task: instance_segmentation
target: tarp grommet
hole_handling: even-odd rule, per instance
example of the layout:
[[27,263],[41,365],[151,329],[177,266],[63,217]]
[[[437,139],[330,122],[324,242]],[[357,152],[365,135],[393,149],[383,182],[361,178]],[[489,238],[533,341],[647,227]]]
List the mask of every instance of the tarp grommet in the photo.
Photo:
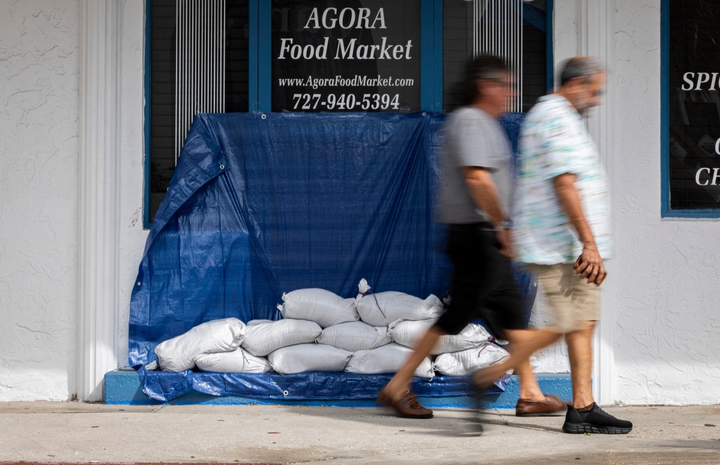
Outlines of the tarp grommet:
[[261,117],[261,119],[265,120],[267,117],[267,115],[266,114],[262,114]]
[[288,390],[284,390],[283,393],[284,396],[288,396],[289,395],[289,391]]
[[225,169],[225,165],[223,164],[221,164],[220,167],[221,170]]
[[427,113],[426,112],[422,112],[422,116],[427,116]]

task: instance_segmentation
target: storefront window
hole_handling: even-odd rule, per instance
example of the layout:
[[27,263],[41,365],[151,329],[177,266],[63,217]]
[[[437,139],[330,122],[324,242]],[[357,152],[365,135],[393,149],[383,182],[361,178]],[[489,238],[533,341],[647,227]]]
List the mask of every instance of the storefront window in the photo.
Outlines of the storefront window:
[[490,51],[508,58],[516,69],[520,104],[513,111],[527,111],[548,86],[549,36],[552,0],[311,0],[147,0],[146,44],[145,117],[146,181],[145,225],[150,225],[167,189],[195,114],[256,111],[291,112],[376,112],[413,113],[421,111],[450,111],[463,103],[461,86],[464,63],[475,53]]
[[663,121],[663,215],[668,216],[720,216],[720,29],[716,28],[720,16],[720,3],[708,0],[665,0],[663,7],[664,70],[663,95],[664,114]]

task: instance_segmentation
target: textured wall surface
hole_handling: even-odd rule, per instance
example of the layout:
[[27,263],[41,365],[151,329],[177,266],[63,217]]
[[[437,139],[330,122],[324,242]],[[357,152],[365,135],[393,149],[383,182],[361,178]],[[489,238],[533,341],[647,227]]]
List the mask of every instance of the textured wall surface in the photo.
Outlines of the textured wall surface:
[[[76,362],[78,151],[78,85],[79,3],[71,0],[0,0],[0,209],[0,400],[37,399],[65,400],[75,392]],[[617,257],[612,265],[613,275],[605,290],[614,306],[612,343],[615,357],[614,397],[619,402],[631,404],[708,404],[720,402],[717,384],[720,379],[720,315],[715,311],[714,281],[720,267],[713,243],[720,234],[719,221],[661,219],[660,214],[660,0],[610,0],[616,7],[612,76],[614,91],[614,139],[609,170],[613,185]],[[143,2],[120,0],[121,102],[119,109],[121,150],[119,208],[121,223],[119,252],[118,365],[127,364],[127,325],[129,297],[147,232],[142,227],[143,147],[142,84]],[[575,40],[583,35],[582,24],[559,10],[556,14],[556,56],[570,56],[580,49]],[[567,372],[566,348],[560,344],[538,355],[537,361],[540,372]],[[548,321],[541,298],[535,322]],[[595,0],[565,0],[555,3],[560,8]]]
[[143,87],[144,31],[144,2],[133,0],[123,0],[119,2],[120,72],[119,81],[121,94],[120,125],[121,157],[120,161],[121,179],[120,192],[119,273],[118,346],[117,350],[119,367],[128,365],[128,336],[129,304],[132,291],[148,232],[143,229],[143,192],[144,180],[143,125],[144,117],[143,110],[144,100],[142,91]]
[[617,249],[616,278],[613,289],[617,311],[615,337],[617,377],[616,396],[618,401],[631,404],[720,404],[720,317],[717,300],[720,254],[716,246],[720,232],[719,221],[661,219],[660,58],[660,0],[617,1],[615,67],[617,89],[615,135],[615,209]]
[[78,181],[78,84],[79,2],[67,0],[0,0],[0,400],[66,400],[75,392],[76,352]]

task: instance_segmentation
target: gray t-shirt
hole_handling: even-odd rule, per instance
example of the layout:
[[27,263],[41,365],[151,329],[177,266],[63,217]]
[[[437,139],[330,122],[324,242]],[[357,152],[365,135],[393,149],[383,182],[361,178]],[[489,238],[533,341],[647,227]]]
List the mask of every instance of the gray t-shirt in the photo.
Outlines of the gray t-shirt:
[[465,183],[462,170],[463,167],[481,167],[489,170],[497,187],[504,212],[508,213],[512,196],[514,174],[511,150],[506,134],[499,121],[480,109],[468,106],[458,109],[449,116],[446,122],[444,138],[444,152],[442,169],[441,208],[441,221],[447,224],[466,224],[489,220],[484,212],[477,207],[470,196]]

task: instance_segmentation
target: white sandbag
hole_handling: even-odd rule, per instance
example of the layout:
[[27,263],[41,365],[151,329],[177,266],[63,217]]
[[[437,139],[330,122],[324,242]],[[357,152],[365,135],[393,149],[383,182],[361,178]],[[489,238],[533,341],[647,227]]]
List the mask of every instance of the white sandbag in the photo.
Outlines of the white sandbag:
[[448,353],[440,355],[436,358],[434,366],[436,371],[443,375],[450,376],[463,376],[468,375],[478,370],[503,361],[509,357],[509,353],[504,349],[492,343],[487,343],[481,347],[453,353]]
[[379,327],[371,326],[360,321],[343,323],[325,328],[320,336],[317,340],[318,343],[330,345],[335,347],[353,352],[360,350],[367,350],[385,345],[391,342],[387,327]]
[[268,361],[265,357],[255,357],[241,347],[234,351],[221,353],[205,354],[198,356],[196,360],[196,365],[200,370],[212,372],[227,373],[264,373],[272,371],[272,368]]
[[256,324],[248,327],[242,347],[253,355],[258,356],[265,356],[278,349],[289,346],[294,345],[314,342],[320,335],[322,331],[321,327],[316,323],[311,321],[301,320],[282,319],[274,322]]
[[254,319],[256,320],[251,320],[246,323],[246,326],[251,327],[249,326],[254,326],[260,324],[271,323],[275,321],[276,320],[262,319]]
[[297,319],[314,321],[323,328],[346,322],[357,321],[359,317],[355,306],[355,299],[344,299],[329,291],[322,289],[311,288],[296,290],[283,295],[284,304],[278,308],[286,319]]
[[[473,348],[479,347],[491,340],[491,335],[482,325],[471,323],[466,326],[458,335],[447,335],[441,336],[431,354],[436,355],[451,352],[456,352]],[[389,327],[390,335],[393,341],[406,347],[415,348],[418,342],[430,327],[434,324],[436,320],[411,321],[397,321],[392,323]]]
[[362,321],[373,326],[387,326],[398,319],[409,320],[424,320],[437,318],[443,312],[443,304],[437,296],[431,295],[424,300],[401,292],[389,291],[373,294],[366,294],[357,301],[357,310]]
[[192,369],[195,365],[195,359],[202,354],[233,351],[239,347],[245,335],[246,325],[237,318],[226,318],[203,323],[193,328],[184,334],[160,343],[155,350],[161,370],[176,372]]
[[352,352],[347,351],[326,345],[325,344],[303,344],[282,348],[271,353],[267,358],[276,372],[283,374],[292,374],[305,372],[320,371],[338,372],[343,371],[351,356]]
[[[402,366],[412,353],[412,349],[396,344],[392,343],[374,349],[357,351],[352,356],[345,369],[346,372],[362,374],[379,374],[396,373]],[[429,358],[425,358],[416,370],[414,375],[419,377],[432,378],[434,375],[433,367]]]

